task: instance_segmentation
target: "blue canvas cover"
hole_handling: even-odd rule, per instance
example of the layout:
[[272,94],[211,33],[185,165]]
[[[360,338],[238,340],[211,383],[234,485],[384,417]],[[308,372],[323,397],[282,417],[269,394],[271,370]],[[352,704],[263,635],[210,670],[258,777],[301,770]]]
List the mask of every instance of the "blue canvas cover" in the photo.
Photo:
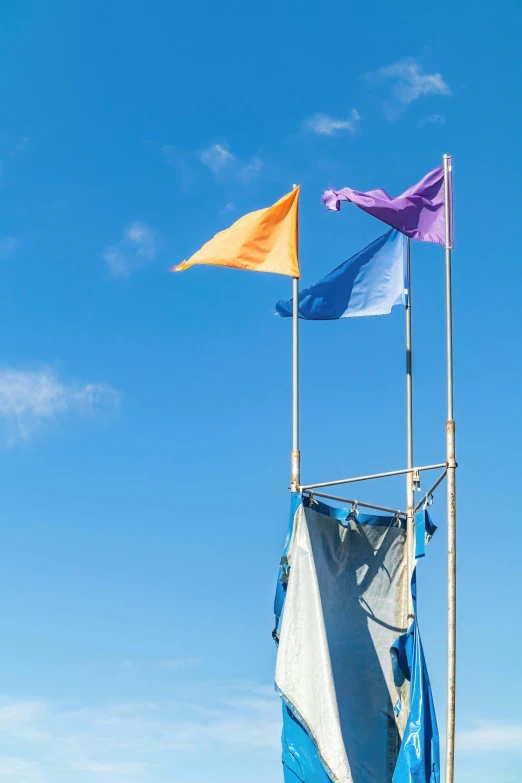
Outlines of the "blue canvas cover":
[[[396,675],[399,684],[403,677],[410,682],[410,709],[393,778],[393,783],[439,783],[440,779],[439,737],[434,703],[417,620],[416,603],[416,570],[412,580],[412,591],[415,614],[414,621],[406,634],[400,636],[392,649],[392,658],[397,662]],[[427,524],[433,528],[427,509],[424,513],[427,518]]]
[[[290,527],[280,570],[275,606],[276,624],[274,635],[279,645],[275,684],[283,700],[283,769],[286,783],[439,783],[439,755],[437,726],[430,686],[416,619],[408,630],[403,626],[407,616],[407,586],[405,582],[405,525],[392,517],[352,514],[350,510],[330,507],[294,493],[291,504]],[[430,519],[426,526],[434,530]]]

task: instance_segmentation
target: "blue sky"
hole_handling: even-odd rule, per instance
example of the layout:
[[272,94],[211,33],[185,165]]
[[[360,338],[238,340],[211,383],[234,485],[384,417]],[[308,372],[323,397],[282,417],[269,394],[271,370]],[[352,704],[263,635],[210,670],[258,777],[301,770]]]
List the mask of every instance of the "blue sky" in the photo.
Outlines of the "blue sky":
[[[290,2],[177,4],[160,1],[81,3],[23,1],[3,5],[1,30],[0,245],[1,619],[0,782],[10,783],[268,783],[280,779],[279,707],[272,688],[275,653],[271,639],[273,588],[287,521],[290,432],[290,322],[274,318],[274,301],[290,296],[289,279],[203,267],[173,276],[167,271],[246,211],[271,204],[297,182],[301,184],[300,249],[303,283],[311,283],[383,232],[375,219],[346,204],[339,215],[325,213],[319,198],[325,186],[384,187],[395,196],[440,163],[443,152],[453,153],[455,184],[455,340],[459,518],[459,654],[457,779],[463,783],[522,782],[522,701],[520,608],[522,535],[517,517],[521,416],[519,206],[521,107],[515,96],[522,74],[518,52],[522,15],[519,3],[504,3],[501,16],[486,3],[419,5]],[[390,317],[302,325],[302,463],[305,482],[405,466],[403,315],[397,308]],[[443,254],[439,247],[414,243],[412,253],[416,463],[443,461],[445,416]],[[445,709],[445,503],[441,492],[432,511],[440,528],[420,573],[421,625],[442,727]],[[365,489],[376,503],[402,504],[402,480]]]

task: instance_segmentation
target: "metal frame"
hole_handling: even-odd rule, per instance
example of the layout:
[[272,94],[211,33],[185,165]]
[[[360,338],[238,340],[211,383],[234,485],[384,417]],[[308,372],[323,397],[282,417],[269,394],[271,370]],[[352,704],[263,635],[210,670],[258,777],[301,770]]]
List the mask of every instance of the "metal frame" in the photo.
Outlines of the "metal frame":
[[[456,666],[456,488],[455,423],[453,413],[453,358],[451,240],[451,227],[452,223],[450,183],[452,168],[451,156],[443,155],[444,179],[446,333],[447,393],[446,450],[446,463],[413,468],[413,410],[410,239],[407,240],[406,299],[406,406],[407,469],[306,485],[300,485],[299,411],[299,283],[297,278],[293,278],[293,319],[292,342],[293,365],[292,416],[293,424],[291,490],[340,502],[387,512],[407,519],[408,573],[411,578],[414,566],[414,522],[415,514],[446,477],[447,479],[448,553],[448,595],[447,622],[448,630],[447,675],[446,770],[446,783],[454,783],[455,706]],[[406,512],[314,491],[322,488],[393,476],[406,475]],[[415,487],[419,485],[420,471],[444,468],[443,472],[425,495],[424,500],[416,506],[414,500]],[[414,613],[410,602],[409,613]]]
[[351,478],[335,482],[298,486],[296,490],[312,498],[316,496],[344,503],[350,504],[355,507],[359,506],[389,513],[408,519],[409,512],[395,509],[371,503],[359,501],[355,499],[336,496],[322,492],[317,492],[316,489],[334,485],[352,483],[374,479],[391,477],[401,475],[411,475],[411,486],[421,482],[418,477],[420,472],[437,469],[444,468],[443,472],[424,494],[423,500],[413,508],[411,516],[415,517],[416,513],[421,509],[423,505],[443,481],[447,474],[447,463],[442,463],[434,465],[408,468],[400,470]]
[[363,481],[396,476],[411,473],[416,474],[425,471],[448,467],[446,463],[438,463],[438,464],[416,467],[410,467],[403,469],[367,475],[344,479],[318,483],[314,484],[302,485],[297,488],[301,491],[306,491],[312,489],[358,482]]
[[397,510],[392,508],[360,501],[354,499],[344,498],[320,492],[307,491],[303,494],[307,494],[312,499],[316,496],[352,505],[352,509],[354,512],[358,506],[362,507],[390,513],[397,517],[401,517],[406,518],[407,515],[405,511]]
[[423,499],[415,508],[415,513],[417,513],[437,488],[447,475],[447,470],[446,468],[436,481],[425,494]]

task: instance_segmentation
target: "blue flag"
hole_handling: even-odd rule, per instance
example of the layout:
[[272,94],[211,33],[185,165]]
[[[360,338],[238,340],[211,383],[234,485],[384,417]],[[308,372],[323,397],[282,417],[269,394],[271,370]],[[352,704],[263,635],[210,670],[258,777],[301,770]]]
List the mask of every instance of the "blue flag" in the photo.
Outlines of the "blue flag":
[[[389,314],[394,305],[405,305],[407,300],[406,279],[406,236],[393,228],[346,261],[315,284],[301,291],[299,295],[299,317],[308,320],[332,320],[349,317]],[[292,317],[293,300],[277,302],[276,309],[279,315],[285,317]]]

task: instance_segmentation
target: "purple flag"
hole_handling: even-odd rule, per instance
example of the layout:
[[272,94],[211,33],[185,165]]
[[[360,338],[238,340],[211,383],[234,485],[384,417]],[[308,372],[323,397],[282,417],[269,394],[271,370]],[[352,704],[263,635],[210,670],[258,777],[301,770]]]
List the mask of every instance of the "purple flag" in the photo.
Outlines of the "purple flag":
[[[379,189],[363,192],[347,188],[326,191],[323,196],[323,201],[328,210],[340,210],[340,201],[348,201],[408,236],[415,239],[445,245],[444,184],[444,168],[441,166],[427,174],[420,182],[407,190],[401,195],[395,198],[390,197],[384,190]],[[450,203],[449,207],[450,217],[450,246],[453,246],[451,218],[451,179],[449,185]],[[451,159],[448,174],[451,178]]]

